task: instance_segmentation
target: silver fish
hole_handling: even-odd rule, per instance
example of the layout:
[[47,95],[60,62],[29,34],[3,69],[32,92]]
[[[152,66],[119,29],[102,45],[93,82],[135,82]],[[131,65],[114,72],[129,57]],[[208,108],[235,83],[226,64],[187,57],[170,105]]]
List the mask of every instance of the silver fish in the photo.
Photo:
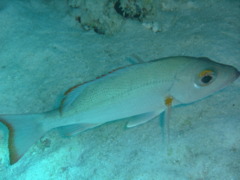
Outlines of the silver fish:
[[120,68],[93,80],[73,87],[66,92],[59,108],[51,111],[37,114],[0,115],[0,122],[6,125],[9,131],[9,139],[8,143],[10,158],[10,164],[16,163],[34,143],[47,132],[53,128],[57,128],[66,135],[73,135],[79,133],[88,129],[96,127],[108,122],[125,118],[131,117],[131,121],[128,122],[127,127],[133,127],[144,123],[152,119],[165,110],[169,111],[173,105],[190,103],[204,98],[227,86],[239,77],[240,73],[237,69],[231,66],[218,63],[207,58],[183,57],[169,57],[146,62],[130,65],[126,67]]

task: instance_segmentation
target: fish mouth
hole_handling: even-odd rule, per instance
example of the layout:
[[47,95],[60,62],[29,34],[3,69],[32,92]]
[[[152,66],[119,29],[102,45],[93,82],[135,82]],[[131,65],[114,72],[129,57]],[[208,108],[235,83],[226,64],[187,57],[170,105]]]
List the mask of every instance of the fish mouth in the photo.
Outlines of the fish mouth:
[[232,79],[232,81],[234,81],[239,78],[240,74],[240,70],[239,72],[236,68],[235,70],[235,75]]
[[233,72],[232,70],[232,76],[226,79],[223,84],[225,85],[223,86],[218,86],[217,90],[218,89],[219,90],[223,89],[228,86],[232,83],[237,79],[238,79],[240,75],[240,71],[238,71],[235,67]]
[[240,75],[240,71],[236,70],[237,71],[236,76],[236,80]]
[[234,70],[232,77],[228,79],[225,83],[226,83],[226,87],[227,86],[232,83],[237,79],[238,79],[240,75],[240,71],[239,71],[235,68],[234,67],[235,72]]

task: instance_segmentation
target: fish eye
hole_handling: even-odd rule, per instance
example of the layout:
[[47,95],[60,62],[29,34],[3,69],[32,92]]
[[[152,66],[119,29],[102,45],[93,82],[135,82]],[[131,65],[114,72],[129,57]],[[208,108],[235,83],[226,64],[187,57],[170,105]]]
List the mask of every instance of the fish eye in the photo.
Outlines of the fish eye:
[[197,77],[195,81],[195,83],[199,88],[199,86],[201,87],[206,86],[210,84],[215,80],[216,74],[213,70],[204,70],[200,72]]
[[203,77],[202,76],[201,82],[205,84],[208,84],[211,80],[213,77],[211,75],[207,75]]

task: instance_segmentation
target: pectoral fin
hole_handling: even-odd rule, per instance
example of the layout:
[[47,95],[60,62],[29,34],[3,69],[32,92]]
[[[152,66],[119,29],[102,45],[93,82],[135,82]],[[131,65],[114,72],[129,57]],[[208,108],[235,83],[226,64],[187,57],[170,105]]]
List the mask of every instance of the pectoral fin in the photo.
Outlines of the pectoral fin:
[[166,111],[165,109],[164,119],[164,123],[165,123],[167,127],[166,126],[167,130],[167,142],[169,145],[170,139],[169,139],[170,137],[170,127],[169,129],[170,124],[170,120],[172,105],[174,98],[171,96],[167,96],[165,99]]
[[154,112],[151,112],[138,115],[131,117],[131,120],[128,122],[127,127],[128,128],[134,127],[140,125],[149,121],[159,115],[161,113],[158,111]]

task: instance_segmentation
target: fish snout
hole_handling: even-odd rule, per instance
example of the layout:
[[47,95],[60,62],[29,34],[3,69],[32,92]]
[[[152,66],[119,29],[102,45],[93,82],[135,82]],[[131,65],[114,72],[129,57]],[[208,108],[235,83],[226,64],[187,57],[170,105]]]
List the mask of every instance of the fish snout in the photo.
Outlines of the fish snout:
[[234,68],[234,73],[233,71],[234,76],[232,77],[232,81],[234,81],[239,78],[240,74],[240,70],[239,72],[237,68]]
[[240,70],[239,72],[236,68],[236,80],[240,75]]

